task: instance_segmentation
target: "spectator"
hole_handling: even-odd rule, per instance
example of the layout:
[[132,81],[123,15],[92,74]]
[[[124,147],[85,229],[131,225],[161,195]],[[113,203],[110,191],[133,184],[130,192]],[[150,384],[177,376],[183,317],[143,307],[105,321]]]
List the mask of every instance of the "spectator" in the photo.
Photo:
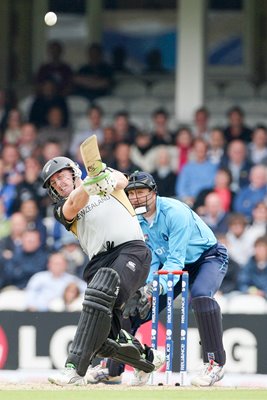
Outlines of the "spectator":
[[156,169],[152,173],[155,180],[158,188],[158,192],[160,196],[169,197],[175,197],[175,189],[176,175],[172,169],[170,153],[167,146],[158,146],[155,148],[156,152],[155,157]]
[[134,143],[135,138],[137,133],[137,131],[136,127],[132,124],[131,124],[129,119],[129,115],[127,111],[120,111],[115,114],[113,125],[115,132],[115,138],[116,142],[125,141],[129,142],[130,144]]
[[240,190],[236,195],[234,200],[233,207],[234,211],[243,214],[247,217],[248,221],[251,221],[252,215],[252,211],[256,204],[263,201],[267,198],[267,168],[263,165],[255,165],[251,170],[249,176],[249,184],[240,189]]
[[49,311],[60,312],[65,312],[63,311],[72,312],[77,312],[81,310],[82,308],[83,299],[83,295],[81,293],[79,286],[74,282],[70,282],[66,287],[62,296],[57,298],[56,298],[49,303]]
[[201,107],[196,110],[194,117],[193,126],[192,130],[194,138],[201,138],[207,141],[208,141],[210,136],[209,121],[209,112],[207,108],[205,107]]
[[228,212],[232,210],[232,203],[234,195],[230,188],[231,182],[231,175],[230,171],[224,168],[219,168],[216,173],[214,186],[200,191],[196,199],[193,207],[196,212],[201,215],[204,213],[201,209],[203,207],[206,197],[209,193],[214,192],[220,197],[222,207],[225,212]]
[[28,157],[33,156],[38,156],[40,151],[38,144],[38,133],[36,128],[34,124],[28,122],[21,124],[21,133],[18,145],[19,153],[22,159],[24,160]]
[[16,196],[16,187],[14,184],[10,183],[11,179],[7,179],[9,178],[5,175],[4,163],[3,159],[0,158],[0,197],[3,203],[6,217],[8,217],[12,214],[13,210],[13,208]]
[[44,248],[46,248],[46,239],[47,235],[46,228],[43,222],[41,214],[38,208],[37,201],[32,198],[28,198],[22,202],[19,210],[25,217],[27,225],[27,229],[30,230],[36,230],[39,232],[41,245]]
[[41,163],[44,164],[52,158],[56,157],[62,154],[64,154],[61,143],[57,140],[53,139],[54,140],[51,139],[44,143],[44,144],[41,149],[40,160]]
[[124,46],[115,46],[112,51],[112,67],[115,74],[119,73],[120,74],[128,74],[132,75],[132,71],[126,66],[127,62],[127,52]]
[[5,131],[4,129],[3,138],[3,144],[13,144],[17,145],[18,144],[20,139],[21,133],[22,118],[19,110],[15,108],[9,111],[7,118],[7,125]]
[[204,212],[201,216],[205,223],[208,225],[215,235],[220,234],[225,234],[228,230],[228,213],[225,212],[222,206],[222,202],[220,196],[215,192],[210,192],[206,197],[204,203]]
[[252,164],[259,164],[263,162],[266,157],[267,159],[267,130],[265,126],[259,126],[254,129],[254,130],[252,134],[252,139],[251,143],[248,144],[248,155],[249,159]]
[[213,163],[219,165],[222,159],[225,154],[225,140],[223,130],[219,128],[213,128],[210,133],[210,135],[208,139],[209,148],[208,153],[209,160]]
[[249,173],[252,165],[247,159],[247,150],[246,145],[243,141],[239,140],[233,140],[228,146],[226,156],[221,160],[220,167],[226,168],[230,170],[232,177],[231,190],[236,194],[242,187],[246,186],[249,182]]
[[60,95],[57,90],[57,87],[53,81],[47,79],[42,82],[39,87],[39,90],[34,99],[30,109],[29,118],[29,122],[35,124],[38,128],[45,127],[48,123],[48,116],[49,110],[53,107],[57,107],[62,110],[63,118],[63,127],[67,127],[69,120],[69,113],[67,103],[64,97]]
[[38,135],[38,140],[39,144],[43,145],[46,141],[51,140],[56,140],[60,142],[63,150],[64,154],[68,154],[68,151],[70,146],[72,133],[70,127],[64,125],[64,116],[63,112],[61,108],[57,106],[52,106],[47,113],[47,123],[44,127],[40,128]]
[[131,159],[131,148],[129,143],[125,142],[119,142],[118,144],[117,142],[114,152],[114,156],[115,160],[113,164],[109,165],[116,170],[118,170],[123,173],[128,175],[139,169],[140,169],[140,167],[134,164]]
[[177,173],[179,173],[187,162],[193,159],[193,137],[192,132],[190,128],[186,126],[183,126],[178,129],[178,131],[175,136],[175,143],[174,143],[177,149],[178,154],[177,155],[177,159],[178,163],[177,168]]
[[232,213],[229,217],[228,226],[229,226],[228,231],[226,234],[226,238],[228,245],[228,251],[231,258],[242,268],[247,262],[251,256],[253,252],[253,244],[250,239],[247,233],[247,229],[248,225],[247,219],[241,214],[236,213]]
[[143,72],[151,74],[152,73],[165,73],[167,72],[163,65],[162,56],[160,49],[155,48],[146,53],[145,60],[146,67],[145,67]]
[[82,142],[90,136],[96,134],[99,145],[101,145],[103,141],[104,136],[103,127],[103,112],[100,107],[96,105],[92,105],[88,111],[87,115],[88,119],[88,125],[87,129],[79,130],[74,133],[71,144],[70,149],[70,155],[75,156],[79,147]]
[[48,42],[47,47],[48,62],[41,64],[37,72],[36,80],[37,84],[41,84],[44,80],[51,80],[57,85],[58,91],[60,95],[64,96],[71,93],[72,87],[73,72],[71,66],[62,60],[64,53],[64,49],[63,44],[56,40],[52,40]]
[[5,208],[5,204],[2,197],[0,195],[0,240],[10,235],[11,230],[10,223],[10,219],[7,218],[6,210]]
[[263,236],[258,238],[255,242],[254,247],[254,254],[246,264],[240,273],[239,278],[239,290],[243,293],[247,293],[263,297],[267,300],[267,236]]
[[64,255],[68,265],[66,271],[71,274],[81,278],[83,277],[83,272],[88,262],[88,258],[82,250],[77,240],[74,235],[69,232],[65,231],[61,238],[59,242],[60,246],[60,252]]
[[67,266],[67,262],[64,255],[60,252],[50,254],[47,265],[47,270],[35,273],[28,282],[26,289],[26,304],[29,311],[49,311],[49,303],[58,298],[62,297],[65,289],[71,282],[76,283],[81,291],[84,291],[86,284],[78,278],[66,272]]
[[267,234],[267,204],[263,202],[260,202],[253,208],[252,213],[252,219],[251,223],[248,227],[247,230],[247,234],[249,237],[252,243],[259,237]]
[[160,109],[155,110],[152,116],[153,127],[151,132],[152,138],[152,146],[154,147],[158,145],[169,145],[173,144],[173,136],[168,126],[169,115],[167,111],[162,108],[158,108]]
[[[228,269],[226,274],[220,287],[219,292],[216,292],[220,295],[227,295],[233,293],[233,292],[238,290],[238,279],[240,271],[240,269],[239,264],[232,259],[229,255],[228,262]],[[217,234],[216,236],[219,241],[228,248],[228,243],[225,235],[223,234]]]
[[42,188],[42,182],[40,176],[41,170],[41,166],[37,158],[31,157],[25,158],[25,169],[22,182],[19,183],[16,188],[16,197],[14,203],[13,208],[16,212],[20,208],[22,203],[26,200],[31,199],[35,200],[39,210],[42,214],[43,217],[46,214],[43,214],[46,203],[45,201],[47,197],[46,191]]
[[201,190],[214,186],[216,171],[217,167],[209,161],[207,156],[208,146],[206,142],[202,139],[195,139],[193,148],[195,160],[193,161],[189,161],[183,168],[179,175],[177,176],[175,192],[177,197],[182,201],[186,203],[190,206],[192,206]]
[[115,130],[113,126],[106,126],[103,130],[103,141],[99,146],[101,157],[104,163],[108,164],[106,165],[111,165],[114,161],[114,151],[116,139],[115,134]]
[[89,47],[87,51],[88,55],[88,61],[86,65],[81,66],[77,73],[74,77],[74,83],[75,85],[74,90],[75,94],[86,97],[88,100],[93,101],[98,97],[103,96],[110,94],[112,88],[113,80],[113,72],[112,68],[109,64],[104,61],[103,54],[103,49],[101,45],[97,43],[92,43]]
[[24,165],[20,157],[20,155],[17,146],[13,144],[6,144],[3,148],[2,150],[1,157],[3,164],[2,169],[3,167],[3,176],[5,180],[8,184],[15,185],[22,181],[23,174],[24,170]]
[[10,218],[10,234],[0,240],[0,253],[5,259],[9,259],[13,257],[16,252],[18,255],[21,250],[22,246],[22,237],[27,228],[27,222],[25,216],[20,212],[14,212]]
[[6,253],[0,256],[0,288],[8,286],[15,286],[20,289],[25,288],[29,280],[35,273],[46,269],[47,259],[47,255],[46,251],[42,249],[39,232],[35,230],[30,231],[26,229],[21,236],[21,249],[17,248],[9,259],[6,257]]
[[150,172],[155,168],[155,149],[152,149],[152,139],[151,134],[143,130],[138,132],[137,131],[134,142],[131,146],[131,158],[135,164],[139,166],[143,170]]
[[244,120],[244,114],[243,110],[239,107],[235,106],[230,109],[227,114],[228,118],[228,126],[225,128],[224,133],[227,144],[228,143],[234,140],[238,139],[246,143],[250,142],[251,140],[252,130],[245,125]]

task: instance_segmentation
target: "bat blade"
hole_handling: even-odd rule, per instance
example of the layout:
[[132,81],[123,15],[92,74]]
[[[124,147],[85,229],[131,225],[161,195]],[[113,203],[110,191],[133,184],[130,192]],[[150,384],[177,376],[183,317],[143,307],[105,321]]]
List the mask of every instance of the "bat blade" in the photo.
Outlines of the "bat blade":
[[97,139],[96,135],[92,135],[83,142],[80,146],[80,150],[81,154],[88,176],[94,177],[100,173],[102,169],[102,162],[98,146]]

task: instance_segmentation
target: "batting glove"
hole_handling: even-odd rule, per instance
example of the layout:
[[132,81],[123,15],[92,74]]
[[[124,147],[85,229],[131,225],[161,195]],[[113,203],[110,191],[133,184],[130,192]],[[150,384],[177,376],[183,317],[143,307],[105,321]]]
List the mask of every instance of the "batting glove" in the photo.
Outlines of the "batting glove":
[[112,193],[115,190],[117,182],[112,172],[107,169],[101,172],[101,173],[94,177],[89,177],[87,176],[83,181],[82,185],[85,191],[90,195],[96,195],[105,196]]

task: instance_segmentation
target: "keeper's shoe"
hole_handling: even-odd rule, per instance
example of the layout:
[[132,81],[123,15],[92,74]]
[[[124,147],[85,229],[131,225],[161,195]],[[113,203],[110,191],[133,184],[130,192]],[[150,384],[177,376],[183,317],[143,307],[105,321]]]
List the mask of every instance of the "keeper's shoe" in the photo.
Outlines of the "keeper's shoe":
[[81,376],[77,374],[75,367],[71,364],[67,364],[65,368],[60,372],[59,372],[53,376],[48,378],[48,381],[53,384],[55,384],[59,386],[66,386],[70,385],[75,386],[83,386],[87,385],[87,382],[86,378]]
[[206,387],[211,386],[215,383],[221,380],[224,376],[224,367],[219,365],[219,364],[212,360],[208,363],[205,363],[202,372],[191,380],[191,384],[195,386],[202,387]]
[[94,367],[90,366],[87,372],[86,377],[88,383],[91,384],[103,383],[106,384],[119,384],[123,381],[122,380],[121,376],[115,376],[113,377],[109,375],[109,371],[108,368],[105,368],[100,364]]
[[132,382],[132,386],[141,386],[145,385],[148,381],[152,373],[158,370],[164,365],[165,361],[165,352],[160,351],[155,349],[152,349],[154,357],[153,362],[155,366],[155,367],[154,371],[152,372],[147,373],[141,370],[135,369],[134,370],[134,377]]

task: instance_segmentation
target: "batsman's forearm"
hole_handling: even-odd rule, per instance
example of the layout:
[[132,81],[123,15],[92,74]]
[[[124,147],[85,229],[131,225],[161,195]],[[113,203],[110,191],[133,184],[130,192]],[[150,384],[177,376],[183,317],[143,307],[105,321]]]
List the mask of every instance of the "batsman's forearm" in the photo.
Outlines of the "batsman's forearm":
[[74,190],[69,196],[63,207],[63,213],[65,217],[65,218],[70,220],[76,217],[77,213],[83,208],[85,207],[88,202],[89,198],[89,196],[87,192],[81,187],[83,186],[80,186]]

